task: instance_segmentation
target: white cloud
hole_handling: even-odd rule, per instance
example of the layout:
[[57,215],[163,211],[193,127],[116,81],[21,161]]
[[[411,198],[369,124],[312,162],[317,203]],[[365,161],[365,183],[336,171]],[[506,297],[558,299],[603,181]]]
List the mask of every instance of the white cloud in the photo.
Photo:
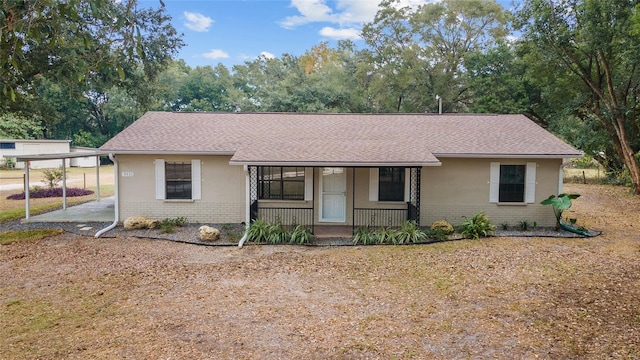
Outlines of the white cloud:
[[357,40],[361,39],[360,33],[359,29],[352,28],[342,29],[338,29],[331,27],[324,27],[319,32],[322,36],[336,40],[342,40],[346,39],[353,40]]
[[212,50],[208,52],[203,54],[202,56],[209,59],[214,59],[229,58],[229,54],[222,50],[218,49],[212,49]]
[[189,29],[198,32],[207,32],[212,23],[215,22],[211,18],[199,13],[195,13],[186,11],[183,14],[186,19],[185,26]]
[[[327,5],[327,0],[291,0],[291,7],[296,9],[300,15],[288,16],[279,23],[283,28],[292,28],[309,23],[320,22],[327,22],[342,25],[359,25],[373,20],[378,10],[378,7],[381,0],[336,0],[335,10]],[[414,8],[420,5],[440,0],[401,0],[399,6],[402,7],[408,6]]]
[[271,53],[266,51],[262,51],[261,53],[260,51],[260,56],[262,56],[268,59],[273,59],[277,57],[275,55]]

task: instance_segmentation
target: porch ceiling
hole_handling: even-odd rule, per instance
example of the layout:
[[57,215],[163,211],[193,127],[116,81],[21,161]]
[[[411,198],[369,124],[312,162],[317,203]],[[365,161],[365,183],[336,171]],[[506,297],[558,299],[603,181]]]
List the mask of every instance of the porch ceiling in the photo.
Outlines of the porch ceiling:
[[240,147],[231,159],[229,164],[236,165],[277,165],[334,166],[338,165],[345,166],[440,166],[440,162],[423,144],[407,142],[398,142],[378,139],[370,140],[363,140],[357,139],[348,141],[327,139],[319,140],[304,139],[304,141],[286,140],[277,139],[272,141],[256,142]]

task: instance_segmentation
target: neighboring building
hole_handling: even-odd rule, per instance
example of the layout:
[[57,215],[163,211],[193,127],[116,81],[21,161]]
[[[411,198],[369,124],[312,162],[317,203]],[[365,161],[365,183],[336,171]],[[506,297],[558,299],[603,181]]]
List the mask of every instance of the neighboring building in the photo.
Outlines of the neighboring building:
[[[28,140],[6,139],[0,139],[0,161],[5,162],[8,157],[15,163],[15,168],[22,169],[25,167],[25,163],[21,161],[16,161],[16,158],[27,155],[42,154],[47,154],[68,153],[70,150],[70,140]],[[31,163],[30,169],[51,168],[57,168],[62,166],[62,160],[58,159],[51,160],[35,161]],[[71,163],[66,159],[66,167]]]
[[306,225],[395,226],[410,218],[425,226],[443,218],[456,225],[480,210],[486,212],[494,224],[508,223],[514,225],[521,221],[536,222],[541,226],[554,226],[553,210],[539,203],[552,194],[558,195],[562,188],[562,168],[568,158],[580,157],[581,153],[522,115],[398,114],[210,113],[185,113],[149,112],[102,146],[100,150],[114,155],[118,165],[117,179],[119,219],[135,215],[146,215],[158,219],[185,216],[190,222],[213,223],[238,223],[257,218]]
[[[95,167],[99,159],[95,156],[89,156],[85,157],[71,158],[70,161],[70,167],[80,167],[84,168],[89,167]],[[89,153],[97,151],[95,148],[83,147],[71,147],[70,150],[71,153]]]

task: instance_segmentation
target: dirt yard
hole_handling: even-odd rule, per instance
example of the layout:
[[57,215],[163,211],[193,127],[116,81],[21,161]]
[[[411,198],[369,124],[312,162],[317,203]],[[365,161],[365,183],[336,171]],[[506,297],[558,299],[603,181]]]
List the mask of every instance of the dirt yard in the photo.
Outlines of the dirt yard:
[[601,236],[587,239],[526,238],[495,238],[414,246],[322,247],[277,246],[207,247],[163,241],[130,238],[96,239],[68,234],[29,243],[16,243],[0,247],[0,359],[162,358],[167,359],[219,358],[224,359],[557,359],[638,359],[640,353],[640,198],[628,195],[627,189],[590,185],[567,185],[565,190],[584,194],[574,202],[573,212],[579,223],[605,232]]

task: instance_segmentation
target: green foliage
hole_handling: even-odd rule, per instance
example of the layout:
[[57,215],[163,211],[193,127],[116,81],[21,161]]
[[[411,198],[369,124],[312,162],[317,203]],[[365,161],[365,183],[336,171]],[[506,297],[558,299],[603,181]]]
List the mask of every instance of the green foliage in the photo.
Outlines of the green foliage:
[[2,158],[2,166],[7,169],[14,169],[16,164],[13,158],[9,157],[6,157]]
[[[640,61],[640,37],[631,35],[635,32],[633,20],[636,9],[633,1],[608,0],[588,1],[561,1],[555,6],[549,6],[548,0],[531,0],[524,3],[516,18],[523,39],[520,49],[533,59],[531,67],[537,70],[531,73],[536,82],[542,85],[542,97],[547,98],[547,117],[560,119],[563,124],[553,126],[589,153],[598,154],[601,150],[606,155],[597,158],[606,169],[619,170],[625,167],[629,170],[632,186],[636,194],[640,194],[640,165],[633,155],[640,150],[640,144],[637,140],[640,135],[640,99],[637,95],[640,84],[640,74],[636,66]],[[579,126],[567,125],[568,121]],[[549,64],[562,64],[557,66],[549,66]]]
[[397,244],[399,240],[399,234],[398,230],[392,228],[382,227],[377,229],[373,232],[372,236],[374,240],[377,244]]
[[518,226],[521,231],[527,231],[531,230],[537,226],[537,224],[536,222],[530,223],[530,222],[526,220],[521,220],[523,221],[518,222]]
[[461,233],[463,237],[470,239],[478,239],[482,237],[487,237],[493,235],[495,227],[490,221],[487,215],[483,212],[478,212],[470,219],[465,217],[463,222],[461,226],[462,230]]
[[162,233],[172,233],[174,232],[176,227],[182,227],[186,225],[187,221],[186,217],[178,217],[176,218],[166,218],[160,221],[159,226],[159,231]]
[[58,167],[60,168],[51,169],[47,169],[43,170],[43,176],[42,181],[46,183],[49,188],[53,188],[59,184],[63,179],[63,172],[62,167]]
[[397,239],[397,244],[403,244],[418,243],[423,241],[426,239],[426,235],[419,227],[414,220],[404,222],[398,232]]
[[568,194],[564,193],[557,196],[552,195],[547,198],[540,203],[543,205],[551,205],[553,208],[555,217],[557,221],[556,226],[556,230],[560,228],[560,225],[562,217],[562,213],[570,208],[572,204],[572,199],[576,199],[581,195],[577,194]]
[[37,120],[12,113],[4,113],[0,115],[0,138],[11,139],[34,139],[40,137],[42,134],[42,128]]
[[313,238],[313,235],[309,229],[301,225],[297,225],[289,232],[289,243],[294,244],[306,244],[310,243]]
[[267,235],[266,242],[272,244],[282,244],[287,242],[288,238],[288,233],[280,221],[267,226]]
[[251,223],[247,232],[247,239],[256,243],[262,243],[267,242],[269,225],[265,221],[261,219],[257,219],[252,222]]
[[373,230],[368,227],[359,227],[355,229],[354,235],[352,239],[352,245],[367,245],[376,244],[377,242],[373,234]]
[[368,227],[362,227],[356,228],[352,241],[353,245],[391,244],[398,245],[405,244],[418,243],[423,241],[427,238],[427,234],[421,230],[415,221],[405,221],[399,229],[383,227],[374,230]]

